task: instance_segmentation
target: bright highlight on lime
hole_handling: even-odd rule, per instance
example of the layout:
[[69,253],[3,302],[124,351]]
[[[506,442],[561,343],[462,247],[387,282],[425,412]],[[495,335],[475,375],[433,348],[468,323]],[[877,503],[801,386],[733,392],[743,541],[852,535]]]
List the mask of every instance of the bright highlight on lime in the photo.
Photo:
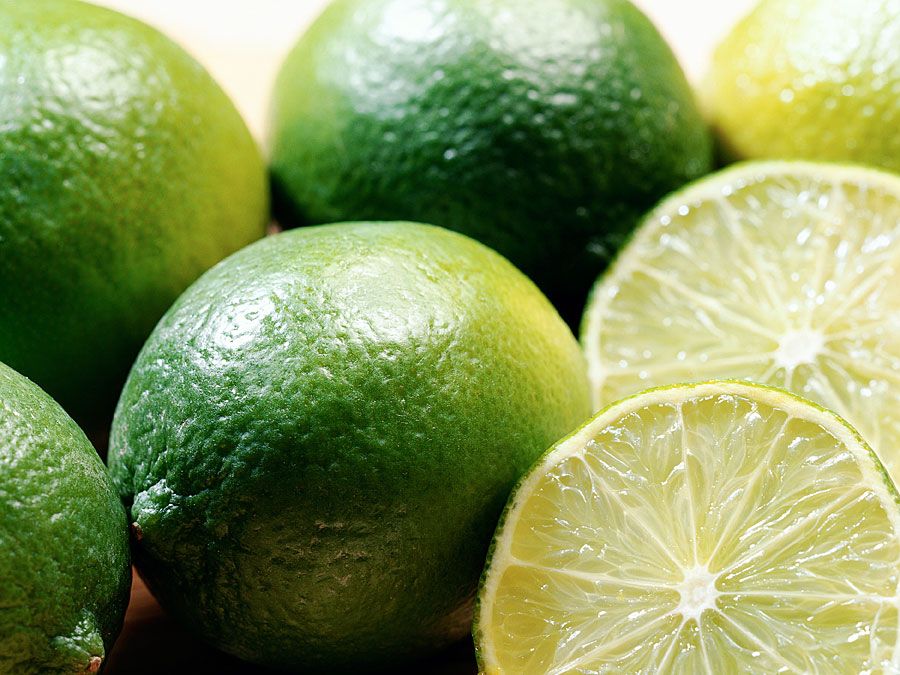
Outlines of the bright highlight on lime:
[[582,333],[597,408],[651,386],[723,378],[745,379],[788,389],[821,404],[849,420],[877,452],[896,480],[900,475],[900,205],[900,177],[866,169],[809,163],[759,163],[743,165],[699,182],[666,201],[648,217],[613,267],[595,288],[584,318]]
[[612,405],[549,452],[519,485],[507,508],[482,585],[475,632],[482,673],[519,675],[610,672],[723,673],[890,672],[898,666],[898,575],[900,571],[900,507],[897,493],[873,452],[850,426],[832,413],[780,390],[736,382],[714,382],[655,389]]
[[94,436],[106,434],[117,399],[132,362],[158,319],[188,285],[222,258],[263,236],[268,222],[268,188],[263,158],[236,108],[209,74],[183,49],[150,26],[110,10],[74,0],[38,0],[26,2],[0,1],[0,212],[0,360],[37,383]]

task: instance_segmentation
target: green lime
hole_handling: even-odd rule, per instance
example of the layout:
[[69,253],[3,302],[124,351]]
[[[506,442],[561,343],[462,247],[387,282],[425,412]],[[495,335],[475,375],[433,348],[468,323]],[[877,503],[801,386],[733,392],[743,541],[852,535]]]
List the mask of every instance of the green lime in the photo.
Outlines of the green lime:
[[830,408],[852,423],[878,453],[896,481],[900,476],[900,177],[877,171],[823,164],[786,162],[746,164],[703,180],[665,201],[650,215],[608,273],[597,284],[585,315],[582,337],[589,364],[596,408],[651,386],[719,378],[739,378],[785,388]]
[[515,490],[495,539],[479,595],[475,634],[482,673],[524,675],[575,673],[856,673],[895,672],[900,664],[898,604],[900,597],[900,498],[874,454],[851,427],[835,415],[783,391],[743,383],[713,382],[656,389],[614,404],[547,453]]
[[406,223],[363,223],[304,228],[268,238],[232,256],[196,282],[163,318],[136,361],[117,409],[110,444],[110,471],[141,536],[135,555],[141,574],[166,609],[213,644],[244,659],[280,667],[337,670],[392,666],[439,649],[468,633],[477,582],[492,533],[512,485],[544,449],[590,415],[590,399],[583,357],[571,332],[536,287],[503,258],[469,238],[440,228]]
[[892,0],[763,0],[731,33],[716,50],[704,93],[711,118],[720,136],[724,153],[731,158],[758,158],[807,159],[854,162],[900,171],[900,52],[900,3]]
[[335,0],[302,38],[284,63],[275,88],[270,126],[271,164],[277,216],[286,225],[352,220],[418,220],[458,230],[496,249],[531,277],[570,321],[578,320],[590,285],[642,215],[665,193],[711,170],[711,140],[683,74],[670,49],[647,18],[626,0]]
[[131,583],[127,522],[124,511],[102,463],[87,438],[62,408],[32,382],[0,363],[0,672],[20,675],[96,673],[121,628]]
[[74,0],[0,0],[0,297],[0,359],[38,383],[91,431],[110,420],[120,388],[141,345],[167,307],[197,276],[220,259],[264,234],[268,211],[265,169],[259,151],[234,106],[202,67],[175,44],[151,28],[119,14]]

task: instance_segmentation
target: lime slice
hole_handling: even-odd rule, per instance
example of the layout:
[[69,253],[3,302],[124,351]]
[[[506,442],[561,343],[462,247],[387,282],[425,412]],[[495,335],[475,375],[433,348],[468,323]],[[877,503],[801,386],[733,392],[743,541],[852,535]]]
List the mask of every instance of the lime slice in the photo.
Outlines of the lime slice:
[[898,672],[898,578],[900,570],[900,502],[879,461],[857,433],[836,415],[783,391],[736,381],[658,388],[612,405],[550,451],[517,487],[496,537],[479,596],[475,633],[481,668],[484,673],[579,673]]
[[855,426],[877,452],[895,480],[900,479],[900,177],[878,171],[824,164],[786,162],[745,164],[703,180],[667,200],[647,218],[615,264],[595,288],[585,315],[581,336],[589,364],[596,408],[652,386],[713,379],[745,379],[788,389],[837,412]]

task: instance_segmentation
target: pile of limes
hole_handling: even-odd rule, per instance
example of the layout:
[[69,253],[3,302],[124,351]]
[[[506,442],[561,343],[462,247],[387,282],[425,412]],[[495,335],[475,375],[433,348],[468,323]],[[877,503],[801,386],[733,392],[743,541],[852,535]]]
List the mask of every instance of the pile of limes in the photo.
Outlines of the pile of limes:
[[[670,48],[629,0],[334,0],[286,57],[272,99],[268,165],[233,105],[204,69],[171,41],[140,22],[76,0],[0,1],[0,673],[87,673],[102,670],[125,616],[133,563],[165,610],[201,639],[248,662],[303,672],[366,672],[411,667],[471,633],[484,673],[581,673],[894,672],[900,669],[900,356],[900,109],[900,4],[894,0],[763,0],[719,46],[698,103]],[[754,160],[714,173],[715,158]],[[283,232],[265,237],[271,211]]]

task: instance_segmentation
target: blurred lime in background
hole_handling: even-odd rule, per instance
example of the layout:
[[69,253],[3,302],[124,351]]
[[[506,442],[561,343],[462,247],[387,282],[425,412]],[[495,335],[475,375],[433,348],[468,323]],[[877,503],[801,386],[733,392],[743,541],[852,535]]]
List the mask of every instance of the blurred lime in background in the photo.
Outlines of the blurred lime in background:
[[704,90],[707,106],[727,159],[758,158],[809,159],[858,162],[900,172],[900,2],[893,0],[763,0],[731,33],[716,50]]

